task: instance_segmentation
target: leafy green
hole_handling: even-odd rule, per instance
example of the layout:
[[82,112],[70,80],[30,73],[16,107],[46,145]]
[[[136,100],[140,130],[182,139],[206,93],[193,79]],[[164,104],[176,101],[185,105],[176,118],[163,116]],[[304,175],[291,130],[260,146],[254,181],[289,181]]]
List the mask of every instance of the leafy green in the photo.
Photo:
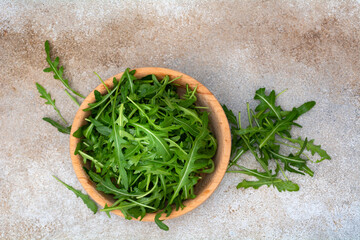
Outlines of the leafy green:
[[[269,95],[266,95],[265,88],[259,88],[255,94],[254,99],[259,101],[259,105],[255,108],[255,112],[249,108],[249,104],[247,104],[247,109],[249,124],[247,128],[242,128],[240,121],[240,112],[238,120],[232,111],[224,105],[222,106],[231,126],[232,140],[232,154],[228,169],[228,172],[239,173],[245,174],[257,178],[257,181],[252,181],[244,180],[237,185],[237,188],[247,188],[251,187],[257,189],[263,185],[275,187],[279,191],[299,191],[299,186],[288,179],[285,173],[286,171],[300,174],[313,176],[314,172],[307,166],[309,160],[307,156],[304,152],[305,149],[311,152],[313,156],[316,152],[322,158],[316,162],[332,158],[322,149],[320,145],[315,145],[313,140],[302,140],[300,137],[296,139],[292,138],[290,133],[292,126],[302,127],[294,121],[315,106],[315,101],[310,101],[305,103],[298,107],[294,107],[291,111],[285,111],[275,103],[276,97],[275,91],[271,91]],[[249,169],[238,164],[239,158],[248,151],[249,150],[265,172],[260,172],[256,169]],[[297,154],[290,153],[284,156],[282,146],[287,146],[299,149]],[[297,144],[300,146],[293,146],[278,140],[280,138]],[[276,162],[276,169],[270,169],[270,163],[272,161]],[[278,177],[280,171],[285,180]]]
[[[79,154],[86,165],[85,171],[96,185],[97,190],[109,195],[116,201],[109,207],[107,203],[102,211],[110,217],[110,212],[114,210],[120,210],[127,219],[138,218],[142,220],[147,213],[156,213],[155,222],[160,228],[167,231],[169,229],[160,218],[162,212],[169,216],[174,208],[177,210],[184,207],[183,200],[195,198],[195,192],[194,188],[203,175],[214,171],[215,165],[212,159],[217,149],[217,144],[208,127],[208,114],[205,107],[197,106],[196,87],[192,89],[187,85],[185,93],[181,96],[177,93],[176,84],[171,84],[182,76],[171,79],[168,75],[159,80],[155,75],[148,75],[141,79],[137,79],[134,75],[136,71],[127,68],[120,79],[113,78],[113,86],[111,90],[96,72],[94,72],[105,88],[107,92],[102,96],[99,91],[94,90],[95,102],[88,105],[84,111],[91,111],[86,119],[87,123],[74,132],[73,136],[80,139],[74,152],[75,155]],[[50,55],[50,45],[47,40],[45,44],[46,60],[49,66],[43,72],[53,72],[55,79],[60,80],[65,87],[65,92],[79,107],[79,103],[73,95],[83,98],[85,97],[70,87],[69,82],[63,75],[64,69],[59,63],[59,56],[53,62]],[[54,177],[81,198],[95,214],[98,206],[87,196]],[[42,98],[47,100],[46,104],[51,104],[63,121],[67,124],[50,95],[38,82],[37,86]],[[55,127],[61,132],[70,134],[70,127],[66,127],[49,118],[43,119]]]
[[155,218],[155,222],[158,226],[160,229],[167,231],[169,230],[169,228],[165,223],[164,225],[163,220],[160,220],[161,214],[162,213],[157,213],[159,214],[156,214]]
[[273,92],[272,90],[269,96],[266,96],[265,92],[265,88],[261,88],[257,90],[254,97],[255,100],[259,100],[261,102],[260,103],[255,109],[255,111],[259,112],[262,111],[269,109],[270,115],[272,115],[276,116],[278,120],[281,120],[281,114],[280,116],[281,109],[279,106],[275,106],[275,97],[276,97],[274,89]]
[[47,63],[48,61],[49,67],[44,69],[43,71],[46,72],[53,72],[54,74],[54,78],[61,81],[66,88],[76,95],[82,98],[86,98],[85,97],[76,91],[71,88],[69,84],[68,80],[63,78],[63,73],[64,69],[63,66],[59,66],[59,57],[56,57],[54,61],[51,60],[50,51],[50,46],[49,41],[45,41],[45,51],[47,55],[46,59]]
[[92,201],[88,195],[84,194],[79,190],[74,189],[74,188],[67,184],[62,181],[55,176],[53,176],[56,180],[63,184],[64,186],[70,190],[78,197],[80,197],[90,210],[93,211],[94,215],[96,213],[98,208],[95,202],[93,200]]
[[260,179],[257,181],[250,181],[244,180],[236,186],[238,187],[236,188],[246,188],[244,189],[251,187],[255,189],[257,189],[262,186],[264,185],[271,186],[271,185],[277,188],[279,192],[284,191],[297,191],[299,190],[299,186],[297,184],[290,181],[285,181],[281,179],[278,179],[275,178],[271,179]]
[[51,105],[60,117],[65,124],[67,124],[66,120],[64,119],[59,110],[56,106],[55,103],[55,99],[52,99],[50,93],[46,92],[45,88],[41,85],[38,83],[36,83],[36,87],[37,87],[39,94],[40,92],[40,97],[46,100],[45,104],[50,105]]
[[65,92],[74,103],[78,106],[80,106],[79,102],[77,100],[74,96],[71,95],[71,93],[69,93],[67,89],[64,90]]
[[331,158],[327,153],[326,151],[321,148],[321,145],[315,145],[314,142],[315,140],[313,139],[309,141],[306,141],[306,143],[299,137],[296,139],[289,138],[287,137],[282,137],[285,139],[291,141],[289,142],[297,143],[301,146],[305,144],[306,149],[311,152],[311,153],[314,157],[315,153],[316,153],[322,158],[316,161],[318,163],[324,160],[331,160]]
[[57,128],[59,132],[63,133],[70,134],[71,126],[67,127],[64,126],[49,118],[45,118],[47,117],[43,118],[43,120],[49,123],[53,126]]
[[[185,207],[181,202],[195,197],[195,186],[204,174],[213,172],[215,166],[212,159],[216,151],[217,144],[209,129],[208,123],[209,119],[207,111],[200,111],[196,104],[196,89],[191,89],[187,86],[185,94],[180,97],[175,86],[171,84],[172,80],[166,75],[162,80],[153,75],[138,80],[134,75],[134,70],[126,69],[124,73],[120,79],[114,79],[113,89],[109,89],[102,97],[99,92],[94,91],[96,102],[89,105],[85,111],[91,110],[91,114],[87,119],[88,124],[77,130],[73,135],[82,139],[74,152],[83,158],[84,163],[91,162],[87,172],[96,185],[97,190],[109,195],[115,199],[115,203],[100,210],[108,213],[114,210],[120,210],[124,215],[126,219],[137,218],[142,219],[146,213],[165,212],[170,215],[173,204],[176,209]],[[155,220],[156,224],[163,230],[169,230],[157,214]]]

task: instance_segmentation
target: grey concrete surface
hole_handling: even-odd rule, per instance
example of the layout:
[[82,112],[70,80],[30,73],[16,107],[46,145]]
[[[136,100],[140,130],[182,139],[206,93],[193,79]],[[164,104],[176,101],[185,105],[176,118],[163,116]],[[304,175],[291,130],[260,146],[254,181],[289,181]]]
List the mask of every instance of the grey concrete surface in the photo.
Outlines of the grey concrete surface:
[[[308,239],[360,239],[360,150],[360,102],[360,7],[358,1],[150,1],[17,1],[1,0],[0,8],[0,239]],[[93,71],[107,78],[125,69],[148,66],[166,67],[189,74],[206,85],[220,101],[236,111],[246,111],[245,103],[249,100],[254,107],[253,94],[261,86],[278,91],[288,88],[278,101],[287,108],[314,99],[318,105],[298,121],[305,128],[293,130],[294,135],[308,136],[323,146],[332,157],[331,161],[310,165],[315,172],[314,178],[288,174],[300,187],[300,192],[280,193],[272,188],[238,190],[234,187],[245,177],[237,174],[227,174],[211,198],[189,214],[167,222],[170,232],[161,231],[152,223],[127,221],[115,215],[109,220],[105,214],[92,214],[75,195],[57,183],[51,176],[55,175],[81,190],[71,165],[68,147],[68,136],[60,133],[40,119],[45,116],[57,118],[56,113],[40,99],[34,82],[42,83],[52,94],[66,119],[71,122],[77,108],[66,96],[60,83],[41,70],[46,66],[43,44],[46,39],[50,40],[54,54],[59,56],[71,85],[85,95],[99,83]],[[253,165],[250,155],[241,159],[244,165]]]

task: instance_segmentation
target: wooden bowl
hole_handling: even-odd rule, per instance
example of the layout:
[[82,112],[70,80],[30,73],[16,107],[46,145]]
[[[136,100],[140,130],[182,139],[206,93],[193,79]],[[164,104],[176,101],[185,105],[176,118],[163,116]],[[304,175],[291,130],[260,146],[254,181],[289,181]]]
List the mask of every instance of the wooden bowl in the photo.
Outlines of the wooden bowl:
[[[192,89],[197,85],[197,91],[198,105],[204,106],[208,107],[209,114],[209,125],[218,142],[218,149],[213,159],[215,164],[215,169],[213,173],[207,174],[196,184],[195,188],[196,198],[187,200],[183,202],[186,207],[177,211],[174,210],[169,217],[162,215],[161,219],[171,219],[182,215],[194,209],[204,202],[215,190],[220,183],[226,171],[230,157],[231,145],[231,136],[228,121],[220,104],[211,92],[203,85],[188,75],[187,75],[170,69],[149,67],[147,68],[137,68],[135,75],[138,79],[153,73],[154,75],[161,79],[167,75],[172,79],[182,75],[182,77],[173,83],[179,84],[178,91],[180,95],[184,92],[184,89],[187,83]],[[93,200],[103,207],[106,205],[111,206],[114,201],[111,197],[101,192],[97,191],[95,185],[83,169],[84,164],[81,155],[74,155],[74,152],[80,139],[73,136],[73,133],[80,127],[86,124],[85,118],[90,115],[90,111],[84,112],[83,109],[87,108],[89,103],[95,102],[94,91],[85,98],[75,116],[72,126],[70,138],[70,151],[73,167],[78,179],[85,190]],[[123,73],[120,73],[104,81],[109,88],[113,88],[113,77],[120,78]],[[154,221],[155,213],[148,213],[141,221]],[[93,90],[98,90],[101,94],[105,94],[107,89],[101,84]],[[114,210],[112,213],[123,216],[120,210]]]

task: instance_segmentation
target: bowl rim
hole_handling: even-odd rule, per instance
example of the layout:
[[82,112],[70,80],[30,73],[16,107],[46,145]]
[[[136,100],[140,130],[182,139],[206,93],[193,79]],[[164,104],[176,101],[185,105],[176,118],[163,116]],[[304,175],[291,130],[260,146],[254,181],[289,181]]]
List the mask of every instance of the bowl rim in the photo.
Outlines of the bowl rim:
[[[177,210],[174,209],[168,218],[164,212],[160,219],[171,219],[183,215],[199,206],[209,198],[218,186],[223,178],[227,169],[230,157],[231,145],[231,136],[229,124],[223,109],[213,94],[202,84],[193,78],[187,75],[177,71],[165,68],[151,67],[135,68],[135,77],[140,78],[152,74],[162,78],[167,74],[172,79],[179,76],[183,76],[173,83],[179,83],[188,84],[192,90],[197,85],[197,96],[201,95],[201,99],[206,101],[216,114],[211,116],[215,119],[217,128],[220,134],[220,139],[217,135],[218,147],[216,155],[219,155],[219,162],[212,174],[212,180],[207,183],[205,188],[193,199],[186,200],[182,203],[187,207]],[[70,155],[75,173],[79,181],[85,190],[96,203],[103,207],[112,203],[98,191],[97,192],[95,185],[83,169],[83,159],[79,154],[74,156],[74,152],[80,139],[73,136],[73,133],[80,127],[84,125],[85,119],[90,112],[84,112],[83,109],[87,108],[89,103],[95,102],[94,91],[96,90],[103,94],[105,93],[106,89],[103,84],[100,84],[86,97],[80,106],[73,120],[70,136]],[[113,88],[113,78],[119,79],[124,74],[124,71],[107,79],[105,83],[109,88]],[[147,213],[141,221],[154,221],[155,213]],[[111,213],[125,217],[120,210],[115,210]],[[213,113],[211,110],[210,116]],[[135,219],[140,221],[140,218]]]

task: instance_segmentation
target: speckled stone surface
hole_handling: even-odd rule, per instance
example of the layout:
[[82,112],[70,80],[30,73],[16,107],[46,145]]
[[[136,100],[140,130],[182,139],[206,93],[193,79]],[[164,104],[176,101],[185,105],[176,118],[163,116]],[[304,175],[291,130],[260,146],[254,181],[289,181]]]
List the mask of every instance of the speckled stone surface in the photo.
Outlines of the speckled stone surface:
[[[304,239],[360,239],[360,140],[360,102],[360,6],[358,1],[179,1],[157,1],[15,1],[1,0],[0,5],[0,231],[0,239]],[[86,95],[99,83],[93,71],[107,78],[129,67],[157,66],[171,68],[192,76],[207,86],[219,100],[236,111],[245,111],[245,104],[248,100],[254,107],[253,94],[261,86],[278,91],[290,89],[278,99],[287,108],[314,99],[317,103],[316,107],[300,119],[303,129],[295,129],[293,133],[313,138],[324,147],[333,159],[319,164],[310,164],[315,173],[313,178],[288,174],[300,187],[300,192],[279,192],[272,188],[238,190],[234,187],[244,177],[236,174],[227,174],[218,189],[203,205],[186,215],[167,222],[170,227],[168,232],[161,231],[152,223],[129,221],[115,215],[110,219],[104,214],[93,215],[83,204],[81,200],[53,179],[52,174],[81,190],[72,168],[69,153],[69,138],[40,119],[45,116],[57,118],[56,113],[40,99],[34,84],[38,81],[51,92],[66,119],[71,122],[77,108],[66,96],[60,83],[41,70],[46,66],[43,44],[46,39],[50,40],[54,54],[58,55],[65,68],[65,75],[75,89]],[[254,165],[249,155],[242,159],[244,165]]]

